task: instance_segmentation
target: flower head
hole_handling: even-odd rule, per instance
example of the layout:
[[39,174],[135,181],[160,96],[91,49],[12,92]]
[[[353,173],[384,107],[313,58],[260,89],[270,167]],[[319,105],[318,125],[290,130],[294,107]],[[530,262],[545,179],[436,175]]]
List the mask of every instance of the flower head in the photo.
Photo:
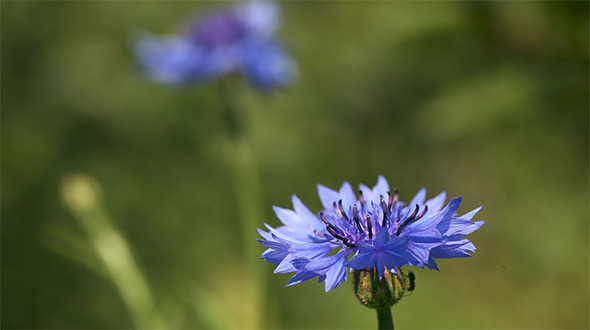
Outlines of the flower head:
[[280,43],[273,38],[280,21],[278,5],[269,1],[248,1],[228,9],[211,12],[199,17],[188,24],[184,35],[161,37],[146,35],[136,44],[135,50],[148,76],[155,81],[176,85],[195,83],[215,79],[230,73],[240,73],[255,87],[265,91],[288,85],[293,79],[296,69],[295,63],[287,54]]
[[485,221],[474,222],[470,220],[482,207],[476,209],[462,216],[456,215],[462,198],[454,198],[444,207],[446,193],[442,193],[426,201],[426,190],[422,188],[408,204],[400,201],[398,191],[391,192],[387,180],[380,175],[373,190],[361,183],[357,196],[349,183],[345,181],[338,192],[318,184],[318,193],[324,209],[314,215],[294,194],[292,201],[294,210],[274,207],[275,213],[283,225],[276,228],[266,225],[267,231],[259,229],[262,238],[258,241],[268,248],[260,257],[277,266],[274,273],[296,273],[286,285],[292,285],[319,276],[320,282],[325,281],[325,290],[329,291],[347,279],[347,268],[359,270],[366,269],[375,269],[380,278],[388,271],[397,274],[402,266],[407,265],[438,269],[434,258],[467,257],[476,247],[464,236],[478,229]]

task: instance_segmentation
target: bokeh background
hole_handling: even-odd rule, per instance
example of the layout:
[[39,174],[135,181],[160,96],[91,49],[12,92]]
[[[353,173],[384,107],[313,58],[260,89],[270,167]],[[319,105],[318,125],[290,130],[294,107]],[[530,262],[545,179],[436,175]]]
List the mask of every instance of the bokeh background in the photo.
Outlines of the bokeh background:
[[[300,76],[294,87],[264,96],[243,86],[238,99],[246,116],[247,136],[263,187],[264,222],[279,225],[270,206],[290,207],[291,194],[297,194],[313,211],[320,208],[315,184],[338,188],[344,180],[373,186],[381,173],[407,202],[424,185],[432,196],[441,191],[464,198],[462,213],[484,204],[477,218],[488,222],[470,237],[478,248],[473,259],[441,260],[440,272],[416,269],[417,289],[392,310],[398,328],[589,328],[589,231],[588,2],[557,1],[439,2],[329,2],[281,2],[284,24],[279,34],[299,64]],[[117,288],[101,270],[88,231],[62,200],[63,177],[76,172],[93,177],[102,192],[102,207],[130,249],[150,291],[165,328],[243,328],[248,302],[239,298],[246,286],[242,246],[257,237],[256,227],[245,237],[241,231],[227,158],[220,99],[215,83],[191,88],[171,88],[144,80],[132,51],[133,39],[143,31],[161,34],[177,33],[187,18],[209,7],[232,3],[194,2],[68,1],[64,2],[2,1],[2,149],[2,230],[1,234],[2,272],[2,328],[131,328],[136,326]],[[375,314],[356,302],[349,282],[326,294],[314,280],[284,289],[289,276],[272,274],[273,266],[260,260],[266,299],[262,328],[376,328]]]

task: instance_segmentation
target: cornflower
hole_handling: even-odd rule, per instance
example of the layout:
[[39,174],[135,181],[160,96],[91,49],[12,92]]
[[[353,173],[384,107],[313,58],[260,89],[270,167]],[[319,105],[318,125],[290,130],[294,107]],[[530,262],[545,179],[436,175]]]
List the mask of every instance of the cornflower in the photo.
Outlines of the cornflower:
[[190,22],[182,35],[165,36],[161,37],[147,34],[136,44],[135,51],[148,77],[155,81],[173,85],[185,85],[211,81],[228,74],[241,74],[255,88],[266,91],[285,86],[292,82],[297,66],[278,41],[274,39],[274,35],[280,24],[280,15],[278,5],[270,1],[249,1],[224,10],[211,11]]
[[482,206],[461,216],[456,213],[463,198],[454,198],[444,207],[446,192],[426,201],[426,189],[422,188],[409,203],[400,202],[398,190],[390,191],[388,181],[381,175],[373,190],[361,183],[357,196],[349,183],[345,181],[338,192],[318,184],[318,193],[324,209],[314,214],[294,194],[292,200],[294,210],[274,206],[274,211],[283,225],[275,228],[265,223],[267,231],[257,229],[263,238],[257,240],[268,248],[260,257],[276,266],[275,273],[296,273],[288,282],[287,287],[318,276],[320,282],[325,282],[325,292],[331,290],[347,279],[347,269],[354,270],[356,278],[358,271],[374,271],[379,278],[399,278],[406,290],[413,286],[413,276],[402,272],[401,267],[407,265],[439,270],[435,259],[467,257],[476,249],[472,242],[463,237],[483,226],[484,221],[470,221]]

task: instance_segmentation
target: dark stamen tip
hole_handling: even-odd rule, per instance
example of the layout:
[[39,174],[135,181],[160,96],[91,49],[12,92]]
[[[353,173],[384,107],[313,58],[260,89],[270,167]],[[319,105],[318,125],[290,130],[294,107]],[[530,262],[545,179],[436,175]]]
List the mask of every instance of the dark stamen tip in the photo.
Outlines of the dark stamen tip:
[[369,215],[366,215],[365,218],[367,224],[367,228],[369,239],[372,239],[372,228],[371,219]]
[[420,205],[416,204],[416,207],[412,215],[401,223],[399,226],[399,227],[401,231],[401,228],[413,221],[416,220],[416,216],[419,210],[419,206]]
[[392,209],[393,203],[393,196],[390,192],[390,191],[387,192],[388,196],[388,208],[391,212]]
[[339,218],[342,218],[343,217],[341,212],[340,211],[337,206],[337,204],[334,200],[333,205],[333,207],[335,212]]
[[342,240],[344,237],[338,233],[337,233],[335,229],[331,227],[327,227],[328,232],[333,236],[338,239]]
[[325,234],[321,232],[320,232],[315,229],[310,225],[307,226],[316,234],[321,236],[325,236]]
[[349,242],[351,241],[346,237],[343,236],[336,232],[336,229],[331,227],[327,227],[328,232],[335,238],[341,241],[345,246],[353,248],[357,246],[356,245]]
[[347,216],[345,211],[344,210],[342,202],[342,199],[340,199],[338,203],[338,206],[341,213],[347,221],[348,220],[349,220]]
[[348,247],[352,248],[356,248],[357,246],[357,245],[353,243],[349,243],[351,242],[347,239],[342,241],[344,242],[343,243]]
[[331,225],[327,219],[325,217],[322,211],[319,215],[321,219],[326,225]]
[[364,207],[365,206],[365,202],[362,190],[359,190],[359,200],[361,204],[361,207]]
[[428,210],[428,206],[426,204],[425,207],[423,211],[417,216],[415,220],[418,220],[424,216]]
[[337,230],[337,228],[328,221],[325,217],[323,213],[324,212],[320,212],[320,217],[322,221],[326,224],[327,229],[333,228],[331,229]]
[[380,199],[380,201],[383,213],[382,226],[383,227],[385,227],[387,219],[387,206],[385,201],[383,198],[383,196],[381,196]]
[[419,206],[420,205],[416,204],[416,208],[413,213],[407,221],[409,222],[409,221],[413,220],[416,216],[419,210]]
[[355,203],[353,206],[353,217],[357,226],[357,228],[360,234],[363,231],[361,225],[360,226],[360,221],[358,212],[358,208],[357,207]]
[[344,243],[345,245],[351,248],[356,248],[357,246],[356,244],[352,243]]

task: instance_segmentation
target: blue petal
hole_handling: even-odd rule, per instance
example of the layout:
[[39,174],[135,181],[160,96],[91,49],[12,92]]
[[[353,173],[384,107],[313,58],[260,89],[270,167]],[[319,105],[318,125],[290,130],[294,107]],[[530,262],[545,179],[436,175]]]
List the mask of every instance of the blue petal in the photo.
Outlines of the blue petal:
[[287,251],[287,249],[284,244],[278,242],[267,240],[266,241],[264,240],[258,239],[259,242],[263,245],[269,248],[279,251]]
[[424,243],[440,242],[443,235],[434,227],[430,228],[426,228],[421,230],[414,228],[409,229],[407,236],[413,241],[417,242]]
[[441,192],[440,194],[433,198],[429,200],[424,204],[428,206],[428,210],[425,214],[424,217],[430,217],[436,213],[436,212],[440,211],[444,204],[444,202],[446,198],[446,194],[445,192]]
[[[259,228],[257,228],[257,230],[262,237],[267,240],[272,240],[272,235],[270,233],[266,232],[263,230]],[[266,227],[267,226],[269,225],[265,223]]]
[[269,37],[273,35],[279,26],[280,20],[280,11],[278,5],[272,1],[247,1],[247,2],[237,6],[236,8],[236,12],[241,20],[247,26],[251,33],[255,34],[261,37]]
[[371,202],[375,203],[379,200],[379,196],[377,196],[377,200],[375,200],[375,195],[374,197],[373,192],[370,188],[363,184],[359,184],[359,189],[362,191],[363,197],[367,203],[367,205],[371,205]]
[[248,81],[256,87],[262,90],[268,90],[289,85],[294,79],[297,73],[297,67],[295,63],[279,45],[269,42],[260,43],[255,42],[248,45],[245,49],[242,69]]
[[411,265],[418,266],[422,266],[426,263],[428,262],[430,254],[430,248],[424,248],[424,245],[422,245],[418,243],[411,242],[408,245],[407,251],[409,255],[411,255],[412,259],[414,259],[410,263]]
[[389,232],[385,229],[386,230],[381,230],[377,236],[376,235],[374,242],[372,243],[376,246],[385,245],[389,240]]
[[426,196],[426,190],[423,186],[408,205],[408,209],[412,209],[408,211],[408,212],[412,211],[416,204],[420,205],[424,204],[424,203]]
[[458,198],[453,198],[445,208],[430,218],[424,217],[412,223],[407,227],[411,227],[413,232],[416,231],[425,230],[432,227],[434,225],[436,225],[446,218],[450,218],[455,214],[461,203],[462,199],[461,197],[456,197]]
[[326,275],[325,291],[327,292],[334,288],[344,281],[345,281],[347,277],[346,266],[345,264],[348,253],[346,253],[343,257],[337,258],[335,263],[327,270]]
[[268,249],[262,254],[261,259],[265,260],[271,263],[272,264],[279,265],[288,254],[288,252],[269,249]]
[[383,243],[383,248],[386,250],[393,252],[400,251],[404,251],[406,248],[409,241],[406,237],[394,236],[393,237],[384,244]]
[[428,263],[426,264],[430,269],[439,271],[438,265],[437,264],[435,260],[433,259],[429,259]]
[[322,232],[325,228],[325,226],[320,219],[307,208],[296,195],[292,195],[292,201],[294,208],[295,212],[302,218],[303,218],[305,222],[309,224],[316,230]]
[[430,256],[432,258],[449,258],[472,257],[468,252],[472,252],[475,250],[475,246],[467,239],[462,239],[457,241],[447,242],[442,245],[432,249]]
[[275,267],[274,273],[286,273],[295,272],[299,270],[292,264],[292,263],[295,256],[291,254],[290,254],[284,258],[278,265],[276,269]]
[[452,218],[446,221],[443,221],[437,225],[437,229],[445,236],[458,235],[464,236],[473,232],[480,228],[486,221],[482,221],[474,222],[470,220],[466,220],[459,218]]
[[471,220],[475,214],[476,214],[484,207],[482,206],[481,206],[477,208],[460,217],[460,218],[468,220]]
[[300,225],[302,221],[299,217],[298,214],[291,210],[275,206],[273,206],[273,209],[275,213],[279,219],[284,225],[288,226],[292,226],[296,227]]
[[378,205],[380,197],[383,196],[383,198],[387,200],[388,196],[387,194],[390,190],[388,183],[384,176],[380,175],[378,177],[378,181],[377,183],[372,190],[372,194],[374,199],[376,199],[372,201]]
[[353,207],[352,206],[356,201],[356,196],[353,190],[351,184],[345,181],[341,187],[339,191],[339,196],[341,200],[342,198],[343,209],[344,207],[345,212],[348,212],[349,207]]
[[318,194],[324,208],[325,209],[329,210],[333,209],[333,202],[338,202],[340,198],[339,193],[335,191],[320,184],[318,184]]
[[290,279],[286,285],[287,286],[289,286],[297,284],[303,281],[308,280],[316,276],[318,276],[318,274],[306,270],[302,270],[296,274]]
[[186,39],[178,37],[155,37],[148,35],[135,44],[135,51],[138,56],[141,63],[147,74],[152,80],[163,83],[178,85],[198,81],[209,77],[208,65],[206,55],[203,49],[195,45]]
[[470,257],[472,256],[468,253],[459,249],[450,249],[440,248],[436,248],[431,251],[431,258],[455,258]]
[[351,268],[356,269],[363,269],[367,267],[373,267],[371,266],[375,264],[375,258],[374,253],[370,252],[360,253],[354,256],[348,261],[346,265]]
[[366,243],[362,241],[358,241],[357,244],[357,248],[359,252],[364,253],[373,251],[375,248],[372,244]]

